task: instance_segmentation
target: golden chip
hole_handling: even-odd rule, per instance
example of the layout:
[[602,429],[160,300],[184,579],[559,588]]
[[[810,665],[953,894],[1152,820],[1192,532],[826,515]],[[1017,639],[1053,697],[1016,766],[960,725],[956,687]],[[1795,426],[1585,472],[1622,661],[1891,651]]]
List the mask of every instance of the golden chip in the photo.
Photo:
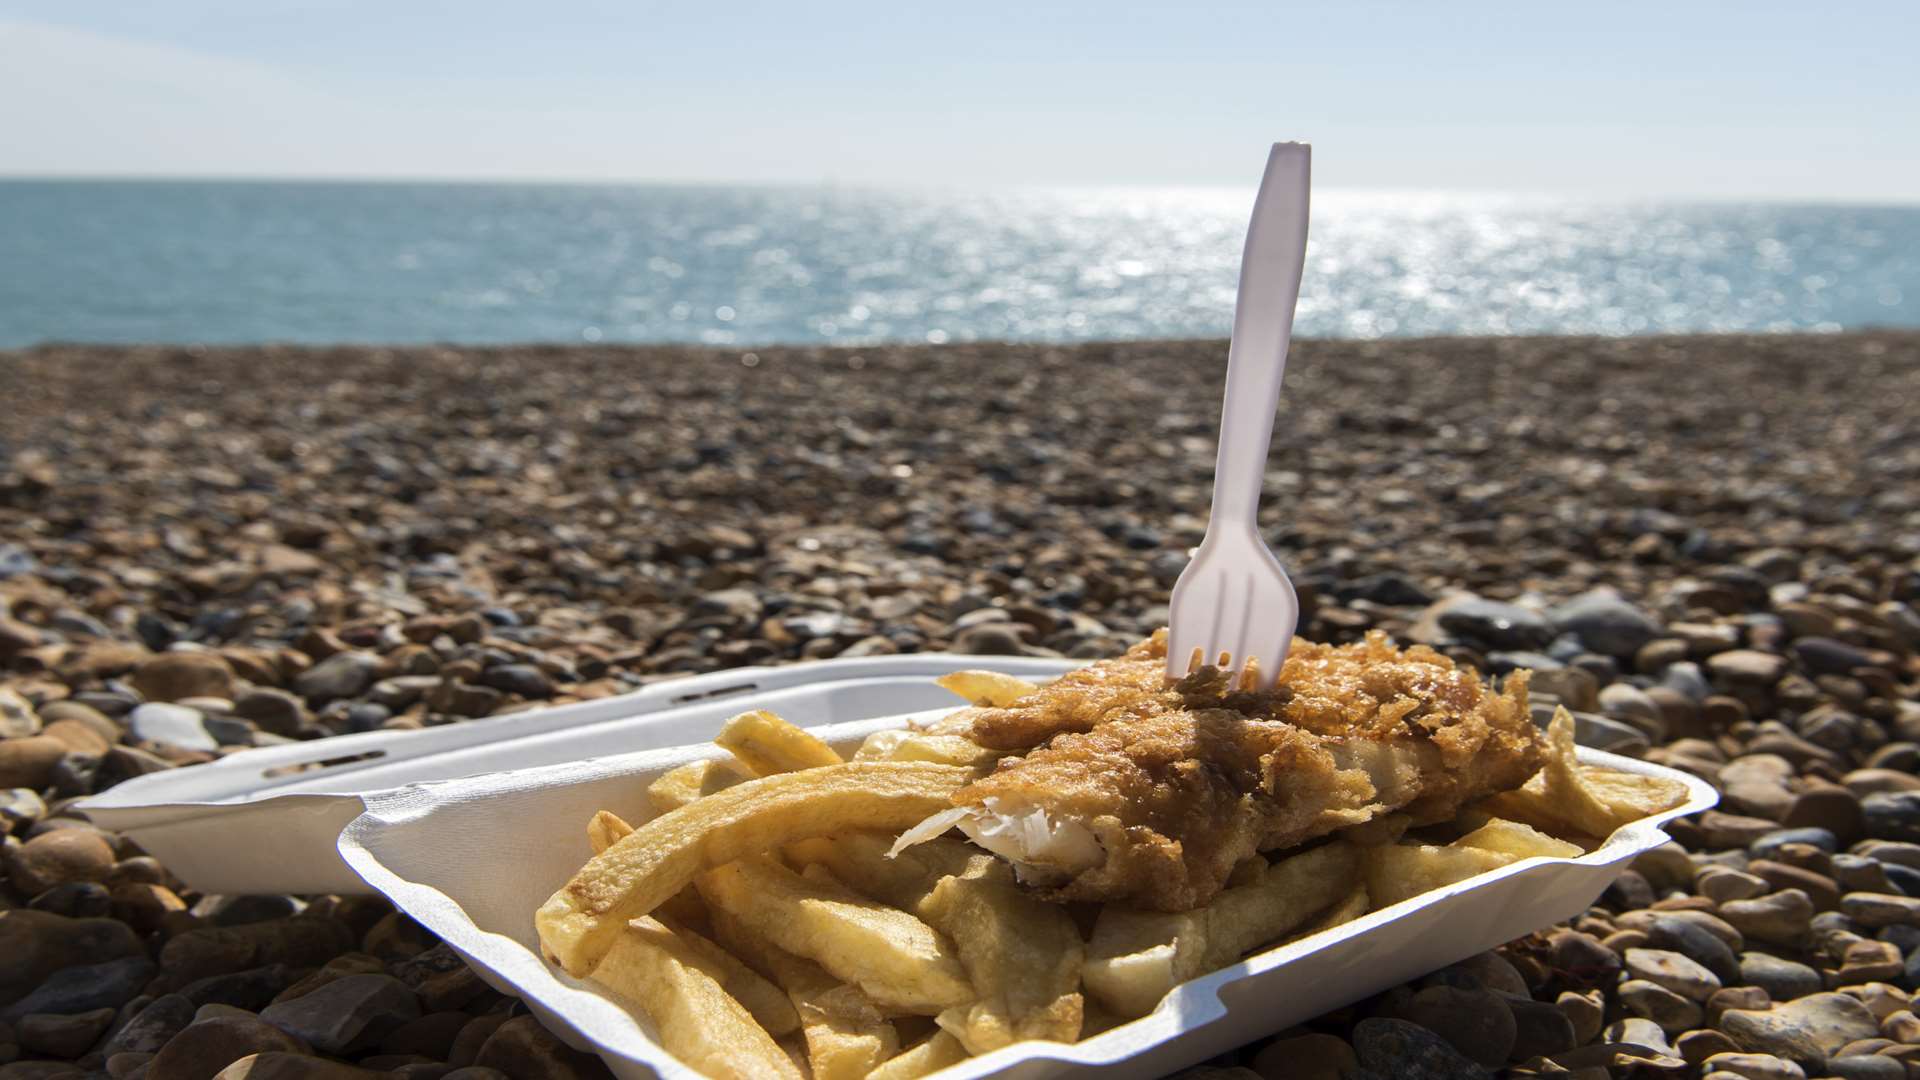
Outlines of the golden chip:
[[1410,844],[1403,843],[1365,849],[1366,886],[1373,906],[1378,909],[1517,861],[1514,855],[1480,848]]
[[1540,856],[1559,858],[1574,858],[1586,853],[1580,846],[1550,836],[1526,824],[1494,818],[1454,842],[1453,847],[1477,848],[1511,855],[1518,859]]
[[838,980],[814,963],[785,951],[723,911],[714,919],[721,939],[731,948],[758,961],[783,988],[799,1018],[812,1080],[860,1080],[883,1062],[897,1054],[900,1045],[896,1029],[861,990]]
[[751,780],[698,800],[648,821],[592,859],[541,907],[534,918],[543,945],[573,975],[586,974],[629,920],[645,915],[704,871],[736,859],[775,849],[798,839],[860,828],[903,829],[950,805],[951,795],[974,776],[972,770],[932,764],[897,762],[854,762]]
[[837,978],[861,988],[879,1005],[930,1015],[976,996],[949,939],[907,912],[879,904],[839,887],[811,881],[766,857],[751,857],[723,865],[700,876],[698,886],[709,904],[787,951],[816,962]]
[[1158,913],[1108,905],[1099,914],[1082,977],[1087,991],[1107,1009],[1128,1019],[1145,1015],[1178,983],[1238,961],[1246,952],[1277,939],[1350,892],[1360,872],[1360,855],[1353,847],[1336,841],[1273,864],[1257,882],[1224,890],[1206,907],[1182,913]]
[[935,680],[937,684],[973,704],[1003,708],[1040,689],[1037,685],[1010,675],[982,670],[965,670],[940,676]]
[[646,788],[649,802],[656,814],[663,814],[750,778],[731,760],[712,759],[692,762],[667,771]]
[[868,1080],[915,1080],[964,1061],[968,1055],[966,1050],[957,1038],[943,1030],[936,1033],[920,1044],[901,1053],[869,1074]]
[[728,720],[713,742],[731,753],[754,775],[765,776],[843,763],[841,756],[817,737],[769,711],[757,710],[738,715]]
[[593,980],[636,1002],[652,1022],[658,1042],[674,1056],[709,1077],[748,1078],[769,1077],[799,1080],[805,1075],[744,1006],[723,990],[721,973],[656,920],[638,919],[630,926],[621,926],[591,974]]

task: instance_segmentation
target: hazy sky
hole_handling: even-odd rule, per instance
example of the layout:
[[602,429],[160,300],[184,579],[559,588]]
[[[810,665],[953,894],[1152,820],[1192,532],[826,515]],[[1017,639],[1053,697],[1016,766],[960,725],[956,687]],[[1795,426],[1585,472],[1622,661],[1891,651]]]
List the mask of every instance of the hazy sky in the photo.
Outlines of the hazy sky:
[[1652,195],[1920,200],[1920,79],[1912,74],[1920,3],[1651,2],[1183,3],[1168,0],[738,3],[601,0],[421,2],[398,0],[0,0],[0,174],[325,176],[1160,185],[1249,183],[1274,138],[1314,141],[1316,184],[1332,187],[1523,189]]

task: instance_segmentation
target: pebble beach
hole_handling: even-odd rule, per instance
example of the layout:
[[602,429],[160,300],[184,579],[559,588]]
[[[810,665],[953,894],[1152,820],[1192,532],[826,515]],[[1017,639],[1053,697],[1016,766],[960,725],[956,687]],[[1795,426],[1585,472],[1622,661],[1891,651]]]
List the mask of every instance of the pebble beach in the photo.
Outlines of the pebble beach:
[[[404,1077],[417,1080],[607,1077],[379,897],[203,895],[71,805],[126,779],[286,742],[459,723],[741,666],[943,649],[983,656],[1110,657],[1165,622],[1168,591],[1205,529],[1225,342],[723,349],[667,347],[33,347],[0,362],[0,1080]],[[1920,565],[1920,333],[1296,342],[1269,462],[1262,527],[1301,591],[1303,637],[1345,643],[1377,629],[1496,674],[1531,668],[1537,716],[1566,705],[1587,743],[1690,771],[1722,792],[1719,808],[1678,822],[1583,915],[1189,1070],[1191,1080],[1533,1076],[1895,1080],[1920,1071]]]

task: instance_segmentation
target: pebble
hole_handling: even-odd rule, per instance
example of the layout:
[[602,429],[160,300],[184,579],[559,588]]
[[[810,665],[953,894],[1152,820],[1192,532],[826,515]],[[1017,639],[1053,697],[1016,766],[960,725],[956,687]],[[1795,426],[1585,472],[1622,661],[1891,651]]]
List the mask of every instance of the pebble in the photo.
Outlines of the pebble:
[[1767,1054],[1728,1052],[1705,1058],[1701,1065],[1709,1074],[1718,1073],[1741,1077],[1745,1080],[1805,1080],[1806,1072],[1795,1062]]
[[[598,1059],[571,1049],[542,1027],[531,1016],[520,1016],[503,1022],[481,1047],[473,1064],[480,1067],[497,1069],[511,1077],[549,1077],[555,1080],[597,1080],[604,1076],[604,1067]],[[1368,1055],[1361,1045],[1359,1027],[1369,1023],[1399,1025],[1419,1031],[1414,1025],[1388,1020],[1371,1020],[1356,1026],[1355,1045],[1364,1066]],[[1447,1045],[1432,1034],[1422,1032],[1426,1038],[1443,1048]],[[1433,1074],[1437,1080],[1449,1074]]]
[[1869,838],[1910,842],[1920,841],[1920,791],[1888,791],[1868,795],[1861,800],[1864,830]]
[[152,999],[113,1034],[101,1051],[107,1058],[119,1053],[139,1053],[156,1054],[177,1034],[195,1020],[196,1005],[182,995],[171,994]]
[[130,682],[149,702],[174,702],[193,697],[231,698],[235,682],[235,674],[228,662],[217,654],[205,652],[167,652],[144,661],[133,672]]
[[85,1012],[103,1008],[116,1009],[133,999],[153,977],[157,967],[142,953],[100,963],[68,966],[52,971],[29,993],[0,1010],[0,1020],[10,1020],[37,1013],[67,1014]]
[[1463,1054],[1485,1066],[1498,1067],[1506,1062],[1517,1038],[1517,1025],[1512,1013],[1496,993],[1482,989],[1464,989],[1448,986],[1430,986],[1415,993],[1395,1010],[1394,1014],[1440,1036]]
[[114,868],[114,855],[110,845],[93,832],[80,829],[59,829],[34,837],[18,847],[7,849],[5,861],[9,882],[31,896],[70,882],[102,882],[108,878]]
[[1740,955],[1740,981],[1763,990],[1774,1001],[1790,1001],[1824,990],[1824,980],[1817,970],[1804,964],[1762,952],[1747,952]]
[[91,1048],[106,1031],[117,1013],[112,1007],[70,1014],[31,1014],[22,1017],[13,1024],[20,1046],[29,1052],[64,1058],[77,1058]]
[[1783,945],[1795,945],[1807,939],[1810,933],[1813,905],[1805,893],[1794,888],[1754,899],[1734,901],[1720,905],[1719,916],[1748,938]]
[[205,1080],[233,1063],[251,1055],[275,1052],[310,1055],[313,1048],[303,1040],[249,1013],[233,1010],[226,1013],[201,1015],[167,1042],[150,1064],[142,1080]]
[[1864,926],[1875,929],[1892,925],[1920,926],[1920,899],[1899,895],[1853,892],[1840,898],[1840,909],[1849,917]]
[[134,739],[185,750],[212,751],[218,749],[220,742],[207,728],[204,714],[195,709],[175,704],[150,703],[137,706],[128,717],[129,733]]
[[332,700],[355,697],[372,686],[380,674],[382,663],[379,656],[366,652],[348,651],[332,655],[296,677],[291,689],[311,704],[318,705]]
[[1353,1029],[1353,1046],[1362,1069],[1368,1073],[1394,1077],[1398,1080],[1479,1080],[1491,1074],[1435,1034],[1413,1023],[1391,1018],[1370,1018],[1359,1022]]
[[1460,596],[1441,601],[1433,611],[1439,627],[1446,632],[1497,649],[1535,649],[1547,645],[1553,638],[1553,628],[1544,616],[1530,609],[1473,596]]
[[536,666],[529,664],[506,664],[484,670],[479,679],[481,684],[501,691],[533,699],[541,699],[551,696],[554,687],[547,675]]
[[1856,999],[1839,993],[1818,993],[1762,1011],[1731,1010],[1721,1015],[1721,1028],[1746,1050],[1771,1054],[1803,1063],[1816,1064],[1852,1040],[1874,1037],[1881,1029],[1869,1011]]
[[1615,995],[1631,1015],[1652,1021],[1671,1034],[1685,1031],[1696,1027],[1704,1020],[1704,1012],[1700,1004],[1653,982],[1641,979],[1630,979],[1620,983],[1615,989]]
[[1701,964],[1678,952],[1654,948],[1631,948],[1624,953],[1624,966],[1631,976],[1657,985],[1694,1002],[1703,1002],[1721,987],[1721,981],[1714,973]]
[[43,735],[0,741],[0,788],[23,788],[42,789],[48,786],[55,768],[70,751],[60,740]]
[[1807,791],[1796,797],[1782,820],[1788,827],[1819,827],[1834,835],[1841,845],[1849,844],[1864,836],[1864,814],[1859,796],[1844,787],[1831,787]]
[[1841,1080],[1906,1080],[1907,1070],[1902,1063],[1891,1058],[1877,1055],[1851,1055],[1831,1058],[1826,1062],[1826,1075]]
[[1751,899],[1765,894],[1771,890],[1766,880],[1753,874],[1721,867],[1709,867],[1700,874],[1694,883],[1701,894],[1722,905],[1730,901]]
[[1550,611],[1548,617],[1558,631],[1574,635],[1588,649],[1599,654],[1620,658],[1632,657],[1635,652],[1662,632],[1660,625],[1643,611],[1610,592],[1598,591],[1584,594]]
[[325,1053],[340,1055],[372,1047],[395,1028],[422,1015],[416,995],[400,981],[384,974],[365,974],[342,977],[297,998],[268,1006],[260,1015],[264,1021],[301,1038]]
[[1590,935],[1570,930],[1561,930],[1552,934],[1549,939],[1554,969],[1575,986],[1599,986],[1611,983],[1621,969],[1620,957]]
[[[1756,859],[1749,863],[1749,872],[1760,877],[1774,890],[1796,889],[1807,896],[1815,911],[1830,911],[1840,906],[1841,896],[1838,884],[1830,877],[1801,867],[1766,859]],[[1823,855],[1821,863],[1827,862]]]
[[55,972],[68,967],[99,964],[128,957],[145,957],[146,949],[128,926],[108,919],[71,919],[50,913],[27,910],[0,911],[0,1002],[13,1003],[34,991]]
[[1582,1045],[1592,1041],[1599,1033],[1604,1022],[1604,1004],[1593,992],[1582,994],[1565,991],[1556,998],[1555,1007],[1566,1017],[1573,1032],[1576,1045]]
[[1709,1058],[1718,1054],[1735,1052],[1739,1049],[1728,1036],[1721,1032],[1709,1029],[1697,1029],[1685,1033],[1674,1040],[1675,1049],[1681,1058],[1692,1065],[1699,1065]]
[[1325,1034],[1309,1034],[1295,1037],[1279,1039],[1268,1044],[1252,1057],[1250,1067],[1265,1080],[1344,1080],[1355,1075],[1359,1068],[1358,1055],[1346,1041],[1336,1036]]
[[1669,916],[1655,918],[1647,928],[1648,944],[1654,948],[1672,950],[1707,970],[1721,984],[1738,982],[1740,977],[1739,963],[1732,949],[1722,940],[1696,923]]

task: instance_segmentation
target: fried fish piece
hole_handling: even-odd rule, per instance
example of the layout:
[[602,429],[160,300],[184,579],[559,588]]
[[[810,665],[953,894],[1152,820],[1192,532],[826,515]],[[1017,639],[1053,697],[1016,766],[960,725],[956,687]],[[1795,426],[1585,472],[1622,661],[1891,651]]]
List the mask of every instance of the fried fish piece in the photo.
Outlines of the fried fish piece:
[[1123,901],[1159,911],[1186,911],[1204,905],[1223,888],[1237,862],[1258,852],[1285,848],[1395,812],[1418,824],[1449,820],[1465,803],[1523,784],[1542,764],[1541,740],[1528,712],[1525,673],[1515,673],[1497,693],[1471,671],[1424,647],[1396,648],[1381,633],[1345,647],[1296,641],[1272,691],[1241,691],[1227,674],[1209,667],[1170,684],[1164,677],[1165,637],[1161,631],[1120,658],[1073,672],[1003,708],[974,710],[973,740],[996,749],[1038,747],[1000,762],[995,772],[955,792],[954,809],[931,817],[901,838],[908,845],[958,825],[977,843],[1014,863],[1022,879],[1057,901]]

